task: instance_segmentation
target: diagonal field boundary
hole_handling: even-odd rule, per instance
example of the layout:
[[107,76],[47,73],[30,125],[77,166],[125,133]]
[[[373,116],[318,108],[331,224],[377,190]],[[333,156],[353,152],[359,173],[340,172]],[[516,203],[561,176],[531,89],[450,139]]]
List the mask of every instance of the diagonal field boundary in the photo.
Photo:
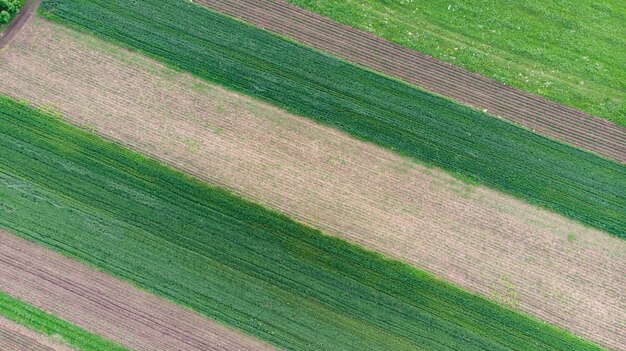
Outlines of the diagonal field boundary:
[[63,343],[48,336],[34,331],[17,323],[0,316],[0,350],[17,350],[40,351],[75,351],[67,346]]
[[605,120],[492,80],[418,52],[387,41],[374,35],[348,26],[290,4],[282,0],[196,0],[198,4],[248,22],[254,25],[340,57],[424,88],[516,123],[536,132],[594,152],[602,156],[626,163],[626,128]]
[[134,350],[175,350],[179,351],[232,350],[260,350],[269,351],[275,349],[263,342],[221,325],[189,310],[139,289],[128,283],[96,270],[89,266],[31,242],[15,236],[0,228],[0,290],[36,307],[87,330]]

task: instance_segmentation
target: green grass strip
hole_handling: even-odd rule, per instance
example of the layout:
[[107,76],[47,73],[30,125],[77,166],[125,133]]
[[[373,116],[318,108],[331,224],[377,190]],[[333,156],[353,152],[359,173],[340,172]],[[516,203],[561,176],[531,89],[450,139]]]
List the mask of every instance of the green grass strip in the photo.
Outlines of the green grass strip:
[[170,65],[284,107],[297,114],[303,115],[418,160],[435,165],[469,180],[480,182],[623,238],[626,234],[626,166],[551,140],[483,113],[360,68],[182,0],[157,0],[133,1],[111,0],[44,0],[42,10],[49,17],[141,51]]
[[484,75],[501,82],[605,118],[626,127],[626,27],[626,3],[621,0],[594,1],[586,0],[557,2],[538,0],[516,1],[493,1],[489,0],[453,1],[324,0],[286,0],[292,3],[388,40]]
[[45,312],[10,295],[0,290],[0,315],[17,323],[43,334],[50,336],[59,338],[68,345],[83,351],[122,351],[126,349],[112,342],[63,320],[55,316]]
[[288,349],[301,350],[512,350],[599,350],[597,346],[561,330],[463,291],[402,263],[388,259],[317,231],[217,188],[212,187],[135,153],[8,99],[0,98],[0,226],[25,238],[79,259],[147,290],[189,307],[211,318]]

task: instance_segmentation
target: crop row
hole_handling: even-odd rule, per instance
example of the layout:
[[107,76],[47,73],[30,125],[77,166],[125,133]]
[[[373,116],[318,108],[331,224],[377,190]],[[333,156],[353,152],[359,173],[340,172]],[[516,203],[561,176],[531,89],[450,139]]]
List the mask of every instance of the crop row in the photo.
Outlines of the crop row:
[[138,286],[190,307],[212,318],[288,349],[440,349],[489,350],[593,349],[597,347],[566,332],[506,309],[440,281],[425,273],[330,237],[219,189],[211,187],[132,152],[13,101],[0,98],[0,226],[28,239],[89,263],[104,271],[126,279]]
[[96,34],[147,54],[168,64],[265,100],[418,160],[433,164],[463,177],[499,189],[621,237],[626,235],[626,166],[557,142],[474,110],[315,51],[193,4],[177,0],[151,0],[139,2],[100,0],[45,0],[42,7],[49,17]]

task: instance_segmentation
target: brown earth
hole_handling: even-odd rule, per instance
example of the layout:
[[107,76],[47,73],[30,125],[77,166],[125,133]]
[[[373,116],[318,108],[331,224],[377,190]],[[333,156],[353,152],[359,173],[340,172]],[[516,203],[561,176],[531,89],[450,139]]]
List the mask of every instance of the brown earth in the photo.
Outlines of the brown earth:
[[6,29],[0,33],[0,49],[9,43],[20,29],[25,25],[32,16],[34,12],[40,4],[41,0],[26,0],[18,13]]
[[143,291],[129,284],[52,251],[0,230],[0,289],[51,314],[131,349],[142,350],[271,350],[272,348],[252,338],[218,324],[188,310]]
[[340,132],[250,98],[225,90],[184,73],[176,72],[142,56],[41,19],[30,22],[11,45],[0,53],[0,93],[27,100],[51,113],[60,113],[66,120],[156,158],[214,184],[220,185],[328,233],[405,261],[479,294],[547,321],[617,350],[626,346],[626,310],[624,289],[626,273],[626,242],[485,187],[468,185],[437,169],[424,167],[384,149],[354,139]]
[[605,120],[492,80],[418,52],[387,41],[374,35],[351,27],[303,9],[282,0],[196,0],[197,3],[260,27],[345,59],[416,85],[503,118],[537,132],[594,152],[600,155],[626,163],[626,128]]
[[49,336],[39,333],[5,318],[0,316],[0,350],[5,351],[71,351],[75,350],[62,343],[61,341]]

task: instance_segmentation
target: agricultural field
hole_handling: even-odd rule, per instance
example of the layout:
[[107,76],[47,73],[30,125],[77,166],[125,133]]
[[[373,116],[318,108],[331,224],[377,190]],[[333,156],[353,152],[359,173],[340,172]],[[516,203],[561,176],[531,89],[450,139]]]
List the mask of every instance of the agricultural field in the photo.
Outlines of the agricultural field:
[[[210,350],[214,348],[258,351],[274,349],[268,345],[232,329],[227,328],[190,311],[96,270],[77,261],[25,240],[0,229],[0,253],[2,260],[0,275],[0,290],[5,292],[39,309],[55,315],[82,328],[132,350]],[[107,349],[103,346],[95,349]]]
[[618,345],[624,342],[620,325],[626,314],[620,303],[622,282],[619,278],[626,263],[626,245],[623,241],[481,186],[464,183],[437,169],[424,166],[305,119],[167,67],[141,55],[38,18],[12,44],[11,50],[0,54],[0,92],[26,99],[39,107],[85,129],[121,143],[216,185],[227,187],[241,195],[333,235],[423,268],[464,288],[510,307],[518,309],[603,344]]
[[[0,340],[3,340],[6,336],[7,341],[18,342],[28,342],[30,339],[32,344],[45,346],[45,344],[56,343],[51,340],[47,340],[43,337],[34,335],[27,330],[34,330],[40,333],[51,337],[54,335],[57,344],[64,344],[81,350],[106,351],[124,351],[125,349],[113,343],[73,325],[41,310],[25,303],[3,292],[0,292]],[[22,329],[11,324],[9,320],[16,322],[16,323],[27,327],[26,331],[20,332]],[[56,345],[52,349],[67,350],[70,348]],[[12,339],[8,337],[9,332],[14,335]],[[1,347],[3,341],[0,342]]]
[[[354,136],[394,150],[400,154],[438,166],[467,180],[483,183],[620,237],[626,236],[626,166],[551,140],[487,115],[325,55],[193,4],[176,0],[135,2],[117,1],[60,1],[43,1],[42,8],[48,17],[134,48],[176,67],[267,101],[349,133]],[[159,16],[163,11],[177,16]],[[190,25],[204,22],[210,26]]]
[[[176,0],[26,0],[19,14],[0,36],[0,350],[623,350],[626,342],[624,279],[626,260],[626,133],[625,127],[497,82],[396,44],[382,32],[368,33],[335,21],[332,17],[358,18],[335,6],[327,18],[293,4],[319,11],[332,2]],[[569,10],[537,6],[538,13],[555,11],[554,19],[568,18]],[[363,7],[372,19],[387,15],[374,6]],[[415,27],[408,12],[393,17]],[[524,48],[538,47],[531,32]],[[402,13],[406,3],[387,5]],[[423,25],[441,36],[447,31]],[[473,28],[458,35],[473,36]]]
[[28,328],[9,320],[0,317],[0,349],[5,350],[18,350],[41,351],[73,351],[69,346],[59,341],[42,334],[36,332]]
[[337,22],[331,19],[303,9],[282,0],[197,0],[199,4],[317,49],[440,95],[519,125],[534,132],[592,151],[600,155],[626,163],[626,127],[586,113],[474,73],[414,50],[393,43],[369,33]]
[[390,349],[449,348],[505,350],[509,348],[534,350],[545,348],[591,350],[600,348],[566,332],[504,308],[447,284],[424,272],[330,237],[222,190],[205,184],[12,100],[2,99],[0,113],[0,151],[2,214],[0,225],[19,235],[95,266],[147,290],[189,307],[216,320],[266,340],[279,347],[303,349]]
[[626,126],[626,34],[626,4],[619,0],[597,2],[589,0],[549,2],[538,0],[520,2],[514,1],[493,2],[484,0],[468,2],[458,1],[438,2],[416,1],[350,0],[285,0],[291,3],[366,31],[391,41],[504,83],[602,117],[621,125]]

